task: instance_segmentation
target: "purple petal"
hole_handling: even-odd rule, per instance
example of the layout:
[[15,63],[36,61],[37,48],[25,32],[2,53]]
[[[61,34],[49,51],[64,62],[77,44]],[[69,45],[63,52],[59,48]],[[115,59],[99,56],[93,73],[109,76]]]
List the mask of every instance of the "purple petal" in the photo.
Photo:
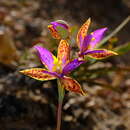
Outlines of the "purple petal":
[[104,34],[107,30],[107,28],[100,28],[102,29],[97,29],[97,30],[91,33],[92,37],[92,39],[90,43],[89,48],[90,50],[95,48],[98,43],[103,39],[104,35]]
[[63,74],[67,74],[75,69],[82,64],[86,62],[84,61],[79,61],[78,59],[74,59],[74,60],[68,63],[63,69]]
[[80,50],[81,50],[84,38],[83,38],[81,34],[79,37],[79,38],[78,42],[79,40],[78,46]]
[[51,22],[51,26],[52,24],[56,30],[57,25],[58,26],[62,27],[68,30],[69,28],[68,24],[64,21],[62,20],[56,20],[58,21]]
[[53,65],[54,61],[54,57],[52,53],[46,49],[40,46],[34,46],[34,47],[38,52],[41,62],[42,62],[51,72],[53,67],[54,63]]
[[63,77],[63,74],[60,74],[56,72],[52,72],[46,71],[47,72],[43,72],[51,75],[52,75],[58,78],[59,78]]
[[65,74],[61,73],[54,72],[45,71],[43,72],[54,76],[58,78],[63,78],[64,75]]
[[92,38],[92,37],[91,33],[90,35],[85,36],[84,40],[81,44],[80,46],[80,50],[81,52],[85,52],[88,48]]

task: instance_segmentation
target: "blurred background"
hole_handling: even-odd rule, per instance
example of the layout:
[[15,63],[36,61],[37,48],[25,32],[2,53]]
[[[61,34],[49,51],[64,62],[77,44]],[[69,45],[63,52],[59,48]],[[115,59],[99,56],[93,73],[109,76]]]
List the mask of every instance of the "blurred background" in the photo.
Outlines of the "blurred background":
[[[19,73],[19,70],[35,67],[43,67],[35,53],[34,49],[31,48],[40,42],[42,46],[46,47],[51,51],[56,54],[57,47],[59,41],[52,38],[46,26],[52,21],[61,19],[67,21],[72,28],[73,32],[72,35],[73,37],[71,41],[72,56],[75,56],[74,52],[78,51],[75,40],[77,32],[81,25],[91,16],[92,22],[89,32],[99,28],[106,27],[109,29],[106,36],[116,29],[130,14],[130,0],[56,0],[0,0],[0,130],[54,130],[56,126],[57,94],[57,84],[56,80],[43,82],[37,81]],[[82,66],[72,73],[72,75],[81,85],[87,92],[87,96],[85,97],[70,92],[66,92],[66,94],[63,106],[62,121],[62,130],[130,130],[130,22],[127,22],[123,28],[106,42],[103,46],[108,49],[114,50],[119,53],[119,55],[102,60],[97,60],[89,59],[89,62]]]

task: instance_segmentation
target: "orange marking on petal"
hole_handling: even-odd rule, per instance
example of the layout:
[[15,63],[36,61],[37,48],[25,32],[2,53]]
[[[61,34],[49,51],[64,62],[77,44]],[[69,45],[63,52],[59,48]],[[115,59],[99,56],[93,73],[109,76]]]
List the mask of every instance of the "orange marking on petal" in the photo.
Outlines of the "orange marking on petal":
[[69,62],[70,58],[70,47],[67,41],[65,40],[61,40],[59,44],[57,57],[59,62],[63,64],[61,65],[65,65]]
[[104,49],[101,49],[105,51],[104,52],[96,53],[89,54],[90,57],[97,59],[103,59],[109,57],[109,56],[118,55],[116,52]]
[[55,79],[56,77],[50,74],[46,73],[47,71],[47,70],[40,68],[30,68],[32,69],[28,69],[20,71],[22,73],[37,80],[43,81]]
[[79,48],[80,46],[80,38],[81,36],[84,40],[84,38],[87,34],[89,26],[90,26],[91,21],[90,17],[81,27],[78,32],[77,37],[77,43]]
[[61,39],[61,37],[57,31],[57,30],[54,29],[53,25],[48,25],[48,29],[49,29],[53,38],[57,39]]
[[63,77],[65,78],[61,79],[61,83],[62,82],[65,89],[69,91],[70,91],[81,94],[82,95],[86,95],[84,91],[82,89],[79,83],[75,80],[69,77]]

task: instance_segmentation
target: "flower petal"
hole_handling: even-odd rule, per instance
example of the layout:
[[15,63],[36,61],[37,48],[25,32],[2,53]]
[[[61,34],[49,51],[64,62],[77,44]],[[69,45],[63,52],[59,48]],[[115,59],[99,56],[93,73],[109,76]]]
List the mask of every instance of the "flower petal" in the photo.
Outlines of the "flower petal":
[[75,80],[69,77],[66,77],[65,75],[65,77],[61,79],[61,82],[66,90],[71,91],[77,93],[78,93],[85,96],[86,94],[85,93],[82,89],[79,83]]
[[41,61],[46,67],[48,69],[49,69],[51,72],[54,65],[54,61],[56,58],[51,52],[44,48],[40,46],[35,46],[33,47],[37,50]]
[[67,32],[70,32],[70,30],[69,26],[65,21],[61,20],[56,20],[58,21],[51,22],[49,26],[48,24],[48,29],[49,29],[53,38],[57,39],[61,39],[61,36],[57,29],[57,27],[61,27],[69,31]]
[[95,59],[101,59],[106,58],[113,55],[118,55],[116,52],[104,49],[97,49],[99,50],[88,51],[87,50],[84,54],[89,56]]
[[69,73],[78,67],[86,61],[79,61],[78,59],[74,59],[74,60],[68,63],[63,69],[63,74],[68,74]]
[[88,29],[91,22],[91,21],[90,17],[81,27],[78,32],[77,37],[77,44],[80,49],[80,44],[84,39],[84,38],[87,34]]
[[92,35],[90,34],[86,36],[85,36],[84,40],[81,44],[80,47],[80,51],[81,53],[86,51],[89,47],[90,43],[92,39]]
[[107,30],[107,28],[100,28],[102,29],[98,29],[91,33],[92,37],[92,40],[91,41],[88,49],[90,49],[90,50],[95,48],[98,43],[103,39],[104,35],[104,34]]
[[37,80],[43,81],[56,79],[56,75],[55,77],[54,74],[50,72],[47,71],[47,70],[40,68],[30,68],[32,69],[28,69],[20,71],[22,73]]
[[48,29],[49,29],[51,34],[54,39],[61,39],[61,37],[57,30],[56,31],[55,26],[52,25],[48,25]]
[[63,28],[68,30],[69,29],[69,25],[67,24],[68,23],[62,20],[56,20],[58,21],[51,22],[51,26],[52,24],[56,30],[57,25],[58,26],[63,27]]
[[58,62],[62,64],[63,67],[65,65],[69,62],[70,58],[70,47],[67,41],[65,40],[61,40],[58,47],[58,55],[57,53]]

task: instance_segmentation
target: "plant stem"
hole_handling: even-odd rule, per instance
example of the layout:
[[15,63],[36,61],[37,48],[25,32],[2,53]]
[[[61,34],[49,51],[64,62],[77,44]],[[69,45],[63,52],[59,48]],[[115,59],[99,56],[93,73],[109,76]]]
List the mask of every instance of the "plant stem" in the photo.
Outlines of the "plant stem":
[[57,126],[56,130],[60,130],[61,126],[61,119],[62,107],[64,96],[64,89],[60,82],[60,80],[57,81],[58,85],[58,92],[59,96],[58,101],[58,105],[57,118]]
[[57,118],[57,126],[56,130],[60,130],[61,124],[61,119],[62,107],[62,103],[59,103],[58,105]]
[[107,36],[99,43],[98,47],[102,46],[105,42],[106,42],[112,37],[116,34],[129,22],[130,22],[130,16],[128,16],[116,29]]

